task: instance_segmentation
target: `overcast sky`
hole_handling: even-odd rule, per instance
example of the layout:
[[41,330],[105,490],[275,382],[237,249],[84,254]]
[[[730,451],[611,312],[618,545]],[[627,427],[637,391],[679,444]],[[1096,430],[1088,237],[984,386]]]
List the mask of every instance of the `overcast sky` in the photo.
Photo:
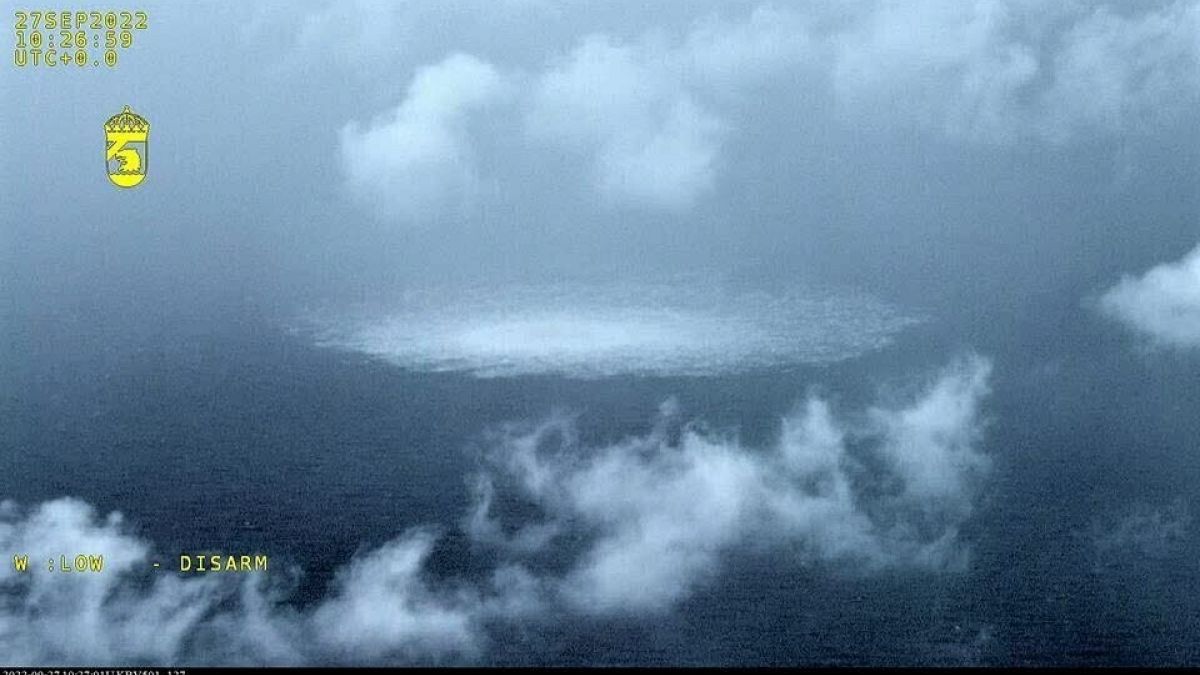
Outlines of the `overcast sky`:
[[[1196,3],[869,2],[792,4],[702,3],[511,3],[150,3],[150,24],[115,69],[56,70],[6,67],[0,71],[0,118],[3,260],[9,306],[138,292],[184,304],[245,295],[295,302],[348,293],[360,299],[415,281],[657,276],[683,271],[855,284],[910,305],[961,296],[998,297],[1068,284],[1095,291],[1119,277],[1184,255],[1198,240],[1200,6]],[[117,191],[101,174],[102,121],[129,103],[152,123],[149,179],[135,191]]]

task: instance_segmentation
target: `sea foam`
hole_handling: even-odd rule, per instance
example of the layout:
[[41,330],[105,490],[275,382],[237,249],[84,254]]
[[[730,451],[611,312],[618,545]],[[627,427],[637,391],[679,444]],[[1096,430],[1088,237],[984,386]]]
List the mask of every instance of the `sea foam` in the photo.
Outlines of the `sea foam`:
[[416,371],[467,372],[483,378],[546,374],[591,378],[620,375],[677,376],[721,375],[789,365],[827,363],[851,358],[886,346],[900,330],[918,321],[893,306],[862,293],[794,288],[781,292],[735,290],[712,283],[694,283],[605,285],[565,284],[410,290],[387,309],[312,312],[302,320],[318,345],[361,352]]

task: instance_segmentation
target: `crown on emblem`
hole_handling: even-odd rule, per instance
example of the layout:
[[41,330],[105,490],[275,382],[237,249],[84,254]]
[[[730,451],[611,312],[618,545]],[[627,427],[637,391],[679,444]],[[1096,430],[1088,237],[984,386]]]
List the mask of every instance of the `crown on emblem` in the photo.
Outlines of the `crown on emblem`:
[[122,112],[109,118],[105,124],[105,130],[109,132],[141,132],[148,131],[150,125],[146,119],[133,112],[127,104]]

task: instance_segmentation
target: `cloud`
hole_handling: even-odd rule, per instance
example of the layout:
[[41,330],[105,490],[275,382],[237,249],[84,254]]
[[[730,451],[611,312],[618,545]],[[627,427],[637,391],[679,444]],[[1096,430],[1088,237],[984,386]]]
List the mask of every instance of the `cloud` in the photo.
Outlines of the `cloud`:
[[[919,125],[958,142],[1000,144],[1030,141],[1057,144],[1146,133],[1185,118],[1200,100],[1200,2],[1182,1],[1120,14],[1104,6],[983,1],[930,0],[907,3],[878,2],[780,9],[762,5],[737,21],[709,15],[684,28],[661,26],[629,39],[591,31],[566,53],[548,52],[542,66],[521,77],[509,76],[522,123],[510,133],[571,154],[585,166],[588,186],[606,206],[672,211],[686,211],[717,187],[724,151],[748,127],[764,120],[747,118],[746,99],[794,108],[800,100],[831,96],[837,116],[850,129]],[[462,114],[495,99],[497,70],[461,56],[425,70],[421,91],[416,85],[391,122],[378,122],[368,131],[344,131],[342,141],[352,188],[387,205],[390,215],[411,219],[471,194],[470,140],[462,131]],[[409,110],[425,89],[467,92],[467,98],[423,116]]]
[[415,532],[361,557],[340,573],[336,583],[333,597],[320,605],[311,618],[320,643],[343,659],[377,660],[386,656],[399,656],[408,661],[430,654],[443,655],[475,651],[477,638],[474,613],[480,609],[480,599],[470,590],[436,594],[422,580],[423,565],[436,539],[430,532]]
[[1117,133],[1136,131],[1193,112],[1200,87],[1200,2],[1172,2],[1160,8],[1133,15],[1119,14],[1102,5],[1068,28],[1052,61],[1053,83],[1040,99],[1045,111],[1042,132],[1052,139],[1062,140],[1084,132]]
[[[602,614],[664,611],[719,575],[723,555],[735,550],[796,545],[812,560],[856,564],[863,570],[891,567],[960,568],[966,556],[957,539],[958,527],[970,516],[979,483],[989,470],[989,459],[979,451],[979,402],[986,393],[990,363],[977,356],[954,363],[911,406],[872,410],[873,423],[860,427],[835,419],[827,402],[814,398],[785,422],[775,446],[758,450],[696,424],[680,424],[677,407],[666,403],[652,432],[605,447],[583,447],[569,418],[561,416],[530,429],[511,428],[502,432],[485,458],[478,505],[468,522],[476,537],[524,555],[552,545],[560,539],[590,541],[576,562],[557,583],[560,594],[576,611]],[[539,507],[542,516],[530,522],[514,522],[496,498],[505,493]]]
[[0,524],[0,543],[6,553],[29,554],[32,565],[39,569],[65,551],[86,551],[104,555],[106,571],[95,574],[54,574],[41,569],[23,575],[7,570],[0,580],[6,593],[5,611],[0,616],[0,650],[10,662],[28,664],[54,660],[60,662],[111,662],[134,658],[165,660],[177,653],[188,634],[217,596],[217,589],[207,580],[181,586],[173,579],[162,579],[146,594],[139,596],[121,586],[122,577],[130,574],[138,563],[145,563],[149,546],[124,534],[122,519],[115,514],[100,522],[93,522],[91,509],[80,501],[64,499],[44,504],[29,514],[26,520],[18,520],[15,506],[7,501],[2,507],[4,517]]
[[662,54],[649,54],[639,48],[616,44],[604,36],[593,36],[580,45],[566,62],[542,74],[536,87],[527,123],[530,134],[537,138],[584,149],[592,155],[595,187],[607,200],[670,208],[684,208],[712,185],[716,158],[724,133],[722,121],[702,106],[662,61]]
[[348,187],[354,195],[387,217],[411,223],[424,222],[461,209],[475,198],[479,181],[474,165],[468,129],[470,115],[500,100],[505,89],[503,78],[493,66],[469,55],[455,54],[436,64],[419,69],[403,102],[395,109],[365,127],[353,122],[345,126],[340,132],[340,153]]
[[402,18],[403,4],[381,0],[340,0],[327,3],[319,9],[302,16],[295,33],[296,48],[302,52],[319,54],[323,58],[332,57],[345,66],[361,66],[371,63],[380,56],[401,50],[411,37],[411,28]]
[[[598,33],[585,38],[564,58],[553,57],[547,66],[526,80],[509,75],[524,115],[522,133],[534,141],[581,154],[591,169],[589,183],[605,204],[677,211],[687,208],[714,186],[722,146],[731,127],[706,99],[720,99],[742,90],[799,56],[805,35],[791,32],[796,22],[792,16],[763,7],[740,23],[709,19],[675,42],[653,34],[628,42]],[[366,131],[349,124],[340,139],[350,186],[359,196],[383,205],[385,216],[413,220],[470,195],[476,179],[469,163],[470,141],[461,129],[464,113],[497,100],[501,77],[495,69],[469,57],[458,56],[424,70],[390,121],[378,121]],[[422,115],[421,96],[443,97],[435,92],[475,92],[467,100],[451,101]],[[332,21],[328,10],[307,22],[324,27]]]
[[1179,348],[1192,348],[1200,346],[1200,246],[1179,261],[1163,264],[1153,268],[1140,277],[1127,276],[1103,295],[1100,301],[1101,311],[1161,345]]
[[834,80],[841,102],[853,113],[901,120],[912,119],[961,140],[994,143],[1031,139],[1057,143],[1143,131],[1179,115],[1200,92],[1200,3],[1178,2],[1121,15],[1104,6],[1050,5],[992,0],[969,3],[936,1],[873,4],[845,30],[830,37],[835,50]]
[[621,41],[602,34],[589,35],[563,60],[557,61],[536,78],[526,119],[527,130],[534,138],[581,150],[590,158],[594,188],[606,203],[680,210],[690,206],[714,185],[722,147],[733,128],[716,107],[720,100],[746,90],[800,58],[807,49],[806,34],[794,16],[768,8],[758,8],[744,21],[734,22],[708,18],[676,41],[654,32],[633,41]]
[[[43,503],[25,514],[6,501],[0,521],[0,550],[29,556],[30,572],[20,574],[8,568],[0,578],[5,597],[0,609],[0,651],[10,663],[179,664],[292,664],[331,661],[433,661],[473,654],[480,638],[476,621],[489,610],[483,593],[464,594],[426,584],[422,567],[434,540],[427,532],[412,532],[354,561],[342,571],[328,598],[306,613],[283,603],[282,592],[264,584],[260,575],[239,575],[238,579],[216,574],[189,577],[151,569],[151,546],[136,536],[118,513],[99,519],[90,506],[78,500],[66,498]],[[103,556],[104,569],[97,573],[47,572],[45,564],[70,550]]]
[[935,504],[942,509],[955,506],[969,509],[970,486],[962,478],[982,473],[988,465],[987,458],[973,450],[981,430],[978,424],[980,398],[987,389],[986,382],[991,369],[987,362],[977,359],[959,365],[951,374],[940,377],[920,400],[911,406],[898,410],[874,408],[870,414],[884,439],[879,451],[904,482],[903,496],[919,504]]
[[762,85],[773,77],[801,65],[818,59],[820,46],[815,41],[814,17],[764,5],[756,8],[744,19],[733,21],[711,16],[697,20],[676,49],[670,50],[666,56],[667,65],[683,79],[699,89],[719,95],[723,92],[735,92]]
[[911,118],[957,137],[994,140],[1007,138],[1012,132],[1018,93],[1037,75],[1039,67],[1034,47],[1011,40],[1007,32],[1013,13],[1005,3],[919,2],[911,3],[880,3],[845,32],[831,36],[833,47],[833,80],[841,105],[853,114],[902,119]]
[[[827,402],[814,397],[783,421],[777,442],[766,448],[747,448],[734,437],[684,420],[676,403],[664,403],[649,434],[594,448],[581,443],[569,417],[560,415],[534,425],[508,425],[489,437],[466,530],[473,543],[497,554],[491,573],[470,581],[439,578],[426,569],[437,531],[418,527],[357,556],[337,572],[324,598],[302,609],[288,601],[294,573],[182,575],[150,567],[160,556],[116,513],[100,518],[87,503],[65,497],[23,510],[11,502],[0,503],[0,551],[29,555],[30,572],[4,571],[0,577],[0,650],[9,662],[29,665],[62,663],[203,665],[210,664],[451,663],[486,660],[492,627],[530,625],[564,615],[640,616],[664,611],[718,579],[730,552],[787,547],[802,559],[862,572],[902,568],[938,571],[961,569],[966,552],[956,530],[971,514],[978,481],[986,475],[989,463],[977,446],[980,431],[979,404],[987,392],[988,361],[968,356],[945,369],[908,405],[874,408],[856,424],[839,419]],[[41,566],[72,550],[105,557],[101,573],[51,573]]]

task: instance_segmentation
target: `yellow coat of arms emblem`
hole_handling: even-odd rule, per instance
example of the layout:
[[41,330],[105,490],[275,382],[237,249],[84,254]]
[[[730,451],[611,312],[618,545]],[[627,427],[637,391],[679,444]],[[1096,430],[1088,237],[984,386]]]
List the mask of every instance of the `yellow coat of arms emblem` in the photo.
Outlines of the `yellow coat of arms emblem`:
[[147,120],[131,110],[129,106],[125,106],[122,112],[109,118],[105,124],[107,173],[111,182],[119,187],[130,188],[140,184],[145,177],[147,169],[149,124]]

